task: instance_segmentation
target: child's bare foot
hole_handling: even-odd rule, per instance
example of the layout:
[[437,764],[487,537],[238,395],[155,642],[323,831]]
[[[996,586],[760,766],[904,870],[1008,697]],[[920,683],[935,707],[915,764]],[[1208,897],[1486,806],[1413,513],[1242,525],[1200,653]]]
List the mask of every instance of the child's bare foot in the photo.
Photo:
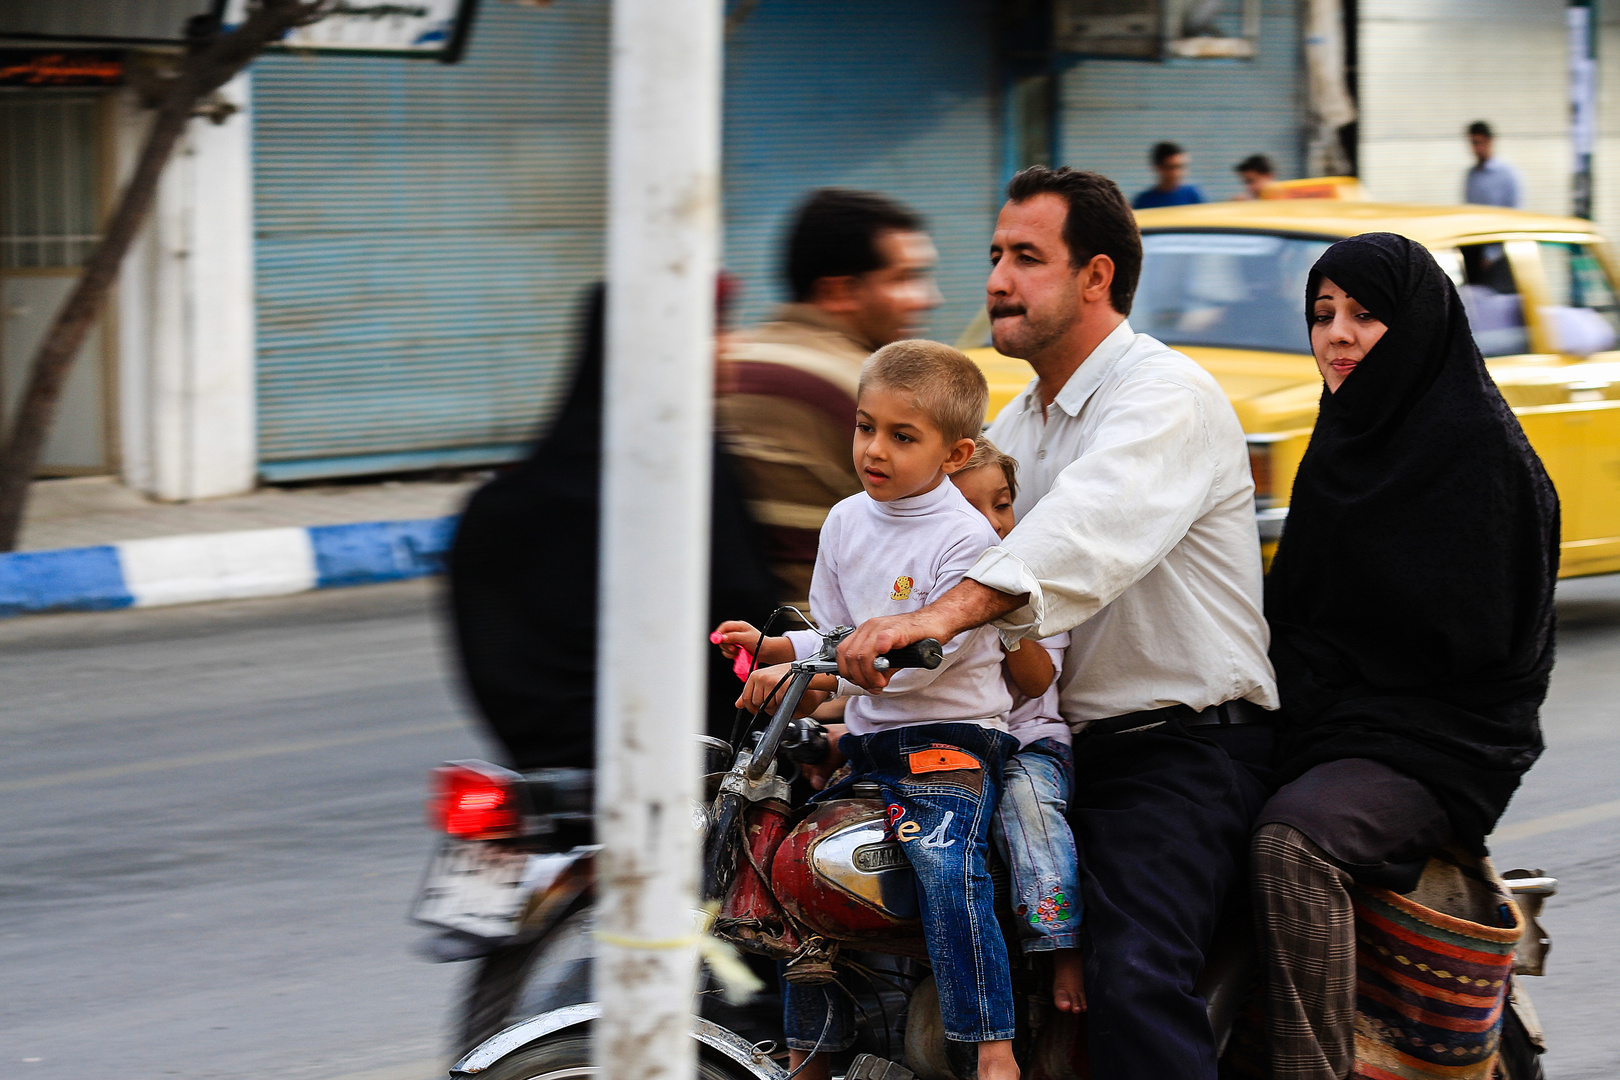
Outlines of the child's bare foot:
[[1009,1039],[991,1042],[978,1043],[978,1065],[977,1074],[978,1080],[1019,1080],[1020,1071],[1012,1050],[1012,1044]]
[[1053,997],[1055,1006],[1059,1011],[1073,1013],[1085,1012],[1087,1006],[1084,992],[1082,959],[1078,948],[1056,949],[1053,954]]

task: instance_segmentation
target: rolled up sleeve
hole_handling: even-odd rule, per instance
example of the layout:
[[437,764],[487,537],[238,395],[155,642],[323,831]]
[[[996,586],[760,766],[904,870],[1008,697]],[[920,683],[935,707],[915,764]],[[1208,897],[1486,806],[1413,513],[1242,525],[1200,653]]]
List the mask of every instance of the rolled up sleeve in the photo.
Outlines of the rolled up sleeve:
[[1007,641],[1055,635],[1085,622],[1152,570],[1185,535],[1210,504],[1216,480],[1215,455],[1201,400],[1192,388],[1171,380],[1153,377],[1133,384],[1103,417],[1089,446],[1060,473],[1052,488],[999,545],[984,552],[966,576],[1003,593],[1028,596],[1027,603],[994,623]]

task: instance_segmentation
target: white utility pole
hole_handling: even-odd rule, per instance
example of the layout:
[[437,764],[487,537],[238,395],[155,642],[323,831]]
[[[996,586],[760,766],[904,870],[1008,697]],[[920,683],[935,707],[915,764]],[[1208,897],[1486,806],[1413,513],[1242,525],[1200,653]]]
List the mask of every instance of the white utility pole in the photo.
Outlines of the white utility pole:
[[722,0],[613,0],[610,130],[605,453],[598,670],[598,835],[604,846],[598,865],[596,993],[604,1011],[596,1031],[596,1062],[612,1080],[688,1080],[696,1074],[695,1044],[689,1032],[696,991],[699,837],[693,826],[691,803],[700,796],[698,748],[707,628],[714,329],[718,230]]

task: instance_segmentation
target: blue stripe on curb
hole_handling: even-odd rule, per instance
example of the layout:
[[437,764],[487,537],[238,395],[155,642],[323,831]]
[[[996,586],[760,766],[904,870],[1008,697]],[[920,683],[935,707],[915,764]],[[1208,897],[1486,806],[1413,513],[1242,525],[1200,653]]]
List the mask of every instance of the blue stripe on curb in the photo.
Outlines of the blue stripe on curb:
[[128,607],[135,601],[126,584],[115,546],[106,546],[0,554],[0,617],[56,610],[95,610]]
[[444,569],[457,518],[452,516],[444,518],[310,527],[309,532],[315,555],[318,588],[385,582],[441,573]]

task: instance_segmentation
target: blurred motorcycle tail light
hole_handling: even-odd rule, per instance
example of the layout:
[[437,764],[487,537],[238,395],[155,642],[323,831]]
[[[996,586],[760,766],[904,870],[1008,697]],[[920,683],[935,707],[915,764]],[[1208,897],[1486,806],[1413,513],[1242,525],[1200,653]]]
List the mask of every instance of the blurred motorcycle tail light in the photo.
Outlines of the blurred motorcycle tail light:
[[480,763],[453,762],[434,770],[432,792],[428,801],[428,825],[453,837],[472,840],[501,839],[522,835],[522,817],[513,780],[519,777],[497,766]]

